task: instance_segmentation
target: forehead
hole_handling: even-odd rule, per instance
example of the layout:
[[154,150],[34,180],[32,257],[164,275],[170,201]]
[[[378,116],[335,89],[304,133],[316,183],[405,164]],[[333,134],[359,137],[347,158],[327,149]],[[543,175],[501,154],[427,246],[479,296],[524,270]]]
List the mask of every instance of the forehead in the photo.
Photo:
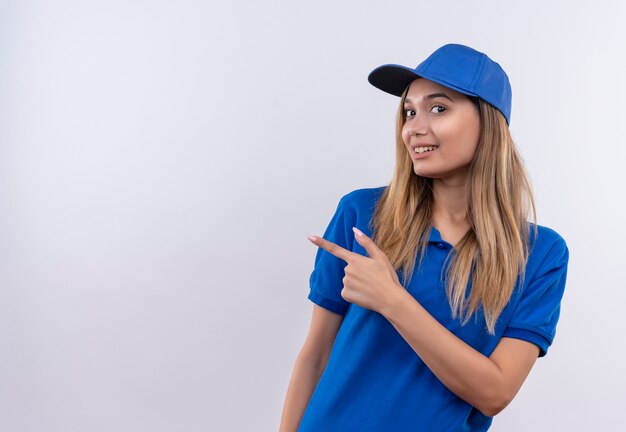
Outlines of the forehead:
[[427,94],[438,93],[443,93],[449,96],[454,100],[466,98],[465,95],[450,88],[444,86],[424,78],[418,78],[410,83],[406,98],[413,100],[420,99]]

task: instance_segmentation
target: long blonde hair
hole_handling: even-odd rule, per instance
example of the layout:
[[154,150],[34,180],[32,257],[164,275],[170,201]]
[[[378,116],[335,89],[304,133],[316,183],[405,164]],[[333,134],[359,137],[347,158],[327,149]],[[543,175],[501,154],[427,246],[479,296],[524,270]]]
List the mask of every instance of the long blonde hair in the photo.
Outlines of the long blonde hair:
[[[528,215],[532,213],[533,227],[537,233],[535,204],[531,185],[505,119],[499,111],[481,99],[473,98],[480,114],[480,137],[474,157],[470,164],[466,183],[467,211],[470,228],[445,260],[450,262],[445,275],[447,294],[453,318],[459,317],[463,326],[482,307],[489,334],[494,334],[497,320],[513,293],[518,275],[522,285],[530,247]],[[387,255],[396,271],[402,269],[402,284],[406,287],[412,276],[418,255],[420,268],[425,254],[431,227],[434,199],[432,191],[432,179],[414,174],[412,160],[402,139],[402,129],[405,121],[404,102],[408,88],[402,94],[396,118],[396,162],[392,180],[379,199],[371,221],[373,240]],[[471,288],[469,296],[465,294],[471,277]]]

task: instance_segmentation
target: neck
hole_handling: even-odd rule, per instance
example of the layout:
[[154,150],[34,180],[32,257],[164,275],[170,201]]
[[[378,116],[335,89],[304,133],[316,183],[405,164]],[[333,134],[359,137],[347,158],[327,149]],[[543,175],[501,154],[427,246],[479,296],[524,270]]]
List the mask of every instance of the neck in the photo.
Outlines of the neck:
[[463,226],[468,225],[468,221],[466,209],[466,204],[465,179],[460,179],[433,179],[433,195],[434,199],[433,218],[433,224],[437,226],[450,224],[458,226]]

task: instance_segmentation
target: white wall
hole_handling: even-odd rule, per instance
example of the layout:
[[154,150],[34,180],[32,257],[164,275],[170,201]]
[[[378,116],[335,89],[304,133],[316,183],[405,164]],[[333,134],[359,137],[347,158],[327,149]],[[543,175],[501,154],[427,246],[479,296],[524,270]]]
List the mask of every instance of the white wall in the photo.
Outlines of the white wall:
[[487,53],[507,70],[513,86],[512,132],[524,156],[536,190],[540,223],[556,229],[568,242],[571,255],[565,299],[555,342],[546,358],[540,359],[514,402],[494,420],[493,431],[617,430],[622,423],[621,407],[626,399],[625,350],[624,211],[626,64],[623,2],[524,1],[444,2],[391,1],[365,6],[363,1],[269,2],[135,1],[1,1],[0,5],[0,431],[276,431],[293,363],[307,331],[313,303],[306,299],[316,249],[305,236],[323,233],[341,195],[356,188],[387,184],[394,159],[393,124],[397,99],[372,87],[365,78],[372,69],[386,62],[414,66],[444,42],[464,43]]

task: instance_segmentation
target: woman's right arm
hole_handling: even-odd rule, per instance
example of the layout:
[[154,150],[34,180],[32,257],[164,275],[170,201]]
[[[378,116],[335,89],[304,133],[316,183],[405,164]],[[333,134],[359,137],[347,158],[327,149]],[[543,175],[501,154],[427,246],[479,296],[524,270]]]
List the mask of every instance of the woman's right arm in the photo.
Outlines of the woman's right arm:
[[279,432],[296,432],[300,424],[302,417],[320,377],[326,366],[332,347],[340,326],[344,317],[314,304],[311,322],[307,337],[297,357],[287,392]]

